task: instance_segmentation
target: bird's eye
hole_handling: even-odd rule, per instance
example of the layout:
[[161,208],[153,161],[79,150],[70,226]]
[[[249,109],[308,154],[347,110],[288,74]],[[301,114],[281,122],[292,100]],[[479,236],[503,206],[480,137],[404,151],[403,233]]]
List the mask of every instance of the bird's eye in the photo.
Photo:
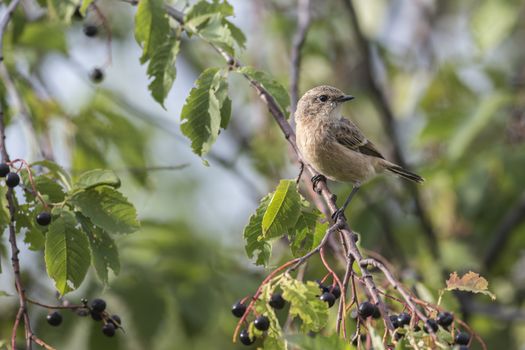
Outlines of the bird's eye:
[[328,98],[326,95],[323,95],[319,96],[319,101],[324,102],[325,102],[329,99]]

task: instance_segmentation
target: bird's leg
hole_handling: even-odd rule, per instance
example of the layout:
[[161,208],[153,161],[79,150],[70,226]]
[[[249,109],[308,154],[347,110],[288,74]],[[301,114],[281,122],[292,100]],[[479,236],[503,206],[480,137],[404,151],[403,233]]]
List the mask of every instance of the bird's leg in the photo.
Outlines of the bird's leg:
[[335,211],[332,216],[332,219],[337,222],[338,218],[342,215],[344,216],[344,213],[347,207],[351,201],[353,197],[358,191],[360,187],[360,183],[355,183],[353,187],[351,192],[345,201],[342,207]]
[[313,188],[314,192],[319,193],[320,193],[320,189],[317,188],[318,183],[322,181],[322,182],[326,182],[326,180],[327,180],[325,176],[321,174],[314,175],[311,179],[313,186]]
[[299,182],[303,173],[304,169],[304,163],[301,161],[299,161],[300,165],[300,170],[296,180],[296,184],[299,184]]

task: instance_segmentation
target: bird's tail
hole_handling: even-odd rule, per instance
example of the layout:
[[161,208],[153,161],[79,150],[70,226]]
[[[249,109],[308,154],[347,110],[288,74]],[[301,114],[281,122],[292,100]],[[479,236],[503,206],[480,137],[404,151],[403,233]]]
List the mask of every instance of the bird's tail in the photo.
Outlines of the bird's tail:
[[424,180],[422,177],[403,168],[397,165],[393,164],[387,166],[386,169],[387,170],[403,178],[414,182],[419,183],[423,182]]

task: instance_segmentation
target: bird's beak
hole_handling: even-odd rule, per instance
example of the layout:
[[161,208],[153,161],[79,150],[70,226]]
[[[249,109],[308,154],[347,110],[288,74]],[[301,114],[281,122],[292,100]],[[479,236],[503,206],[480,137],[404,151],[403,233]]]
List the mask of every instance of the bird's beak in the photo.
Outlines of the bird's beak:
[[354,99],[354,96],[348,95],[343,95],[339,97],[335,100],[338,102],[346,102],[351,100]]

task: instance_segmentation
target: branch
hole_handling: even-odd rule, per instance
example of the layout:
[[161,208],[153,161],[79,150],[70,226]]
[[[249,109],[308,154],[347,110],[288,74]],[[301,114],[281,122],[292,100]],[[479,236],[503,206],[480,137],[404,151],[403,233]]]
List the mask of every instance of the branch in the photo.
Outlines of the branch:
[[292,116],[296,109],[298,98],[298,90],[300,71],[301,57],[300,52],[305,40],[308,29],[310,25],[310,0],[298,0],[298,7],[297,9],[298,15],[296,32],[293,38],[291,54],[291,81],[290,86],[291,104],[290,108]]
[[[366,75],[369,89],[376,101],[376,105],[380,111],[381,118],[386,129],[386,133],[389,137],[393,147],[395,161],[401,166],[408,169],[407,163],[403,153],[401,144],[396,129],[396,123],[395,118],[386,95],[383,90],[381,84],[377,81],[372,62],[378,58],[374,56],[369,43],[360,28],[358,18],[353,5],[352,0],[343,0],[349,12],[354,33],[361,51],[365,57],[362,62],[364,66],[364,71]],[[417,185],[406,182],[406,185],[409,189],[414,199],[416,212],[421,226],[429,242],[429,247],[434,257],[438,257],[437,242],[436,234],[422,202],[421,195]]]

